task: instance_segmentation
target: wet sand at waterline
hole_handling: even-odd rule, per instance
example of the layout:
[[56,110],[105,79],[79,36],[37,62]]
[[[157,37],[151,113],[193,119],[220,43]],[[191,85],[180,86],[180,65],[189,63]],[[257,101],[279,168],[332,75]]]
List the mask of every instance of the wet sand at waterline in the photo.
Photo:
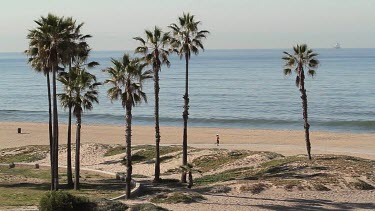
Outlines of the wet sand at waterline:
[[[304,131],[274,130],[261,130],[239,129],[217,128],[198,128],[192,127],[188,129],[188,141],[189,145],[194,147],[209,148],[216,147],[216,134],[220,134],[220,144],[219,148],[236,149],[242,149],[262,151],[274,151],[285,155],[306,154],[304,135]],[[375,159],[375,134],[336,133],[328,132],[317,132],[311,131],[312,154],[340,154],[356,156],[364,158]],[[0,122],[0,148],[5,148],[29,145],[48,145],[48,123],[8,122]],[[125,144],[124,133],[124,126],[116,125],[87,125],[83,124],[82,128],[81,143]],[[154,144],[154,127],[150,126],[132,126],[132,145],[150,144]],[[182,128],[178,127],[161,127],[161,144],[181,144],[182,140]],[[60,123],[59,134],[59,140],[60,144],[65,144],[67,136],[67,125]],[[75,137],[75,125],[72,126],[73,142]],[[22,128],[22,134],[17,134],[17,128]]]

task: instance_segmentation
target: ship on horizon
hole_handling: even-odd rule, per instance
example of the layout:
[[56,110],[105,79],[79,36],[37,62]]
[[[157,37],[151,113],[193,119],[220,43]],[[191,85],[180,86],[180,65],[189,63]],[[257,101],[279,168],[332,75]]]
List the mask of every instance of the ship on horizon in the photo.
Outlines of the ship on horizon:
[[341,47],[339,43],[337,41],[336,43],[333,47],[333,48],[338,49],[342,48]]

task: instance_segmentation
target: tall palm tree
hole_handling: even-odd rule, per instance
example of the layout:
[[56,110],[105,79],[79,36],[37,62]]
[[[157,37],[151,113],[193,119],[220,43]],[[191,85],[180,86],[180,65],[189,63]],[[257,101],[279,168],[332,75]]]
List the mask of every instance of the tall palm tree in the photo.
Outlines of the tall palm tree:
[[74,75],[73,71],[71,71],[71,67],[69,71],[69,72],[61,74],[58,79],[62,84],[64,87],[65,95],[59,94],[61,106],[65,109],[68,108],[68,128],[67,149],[67,179],[68,187],[72,187],[74,185],[73,180],[72,173],[71,152],[71,123],[72,115],[73,97],[74,83],[73,79]]
[[64,17],[58,17],[49,13],[47,17],[42,17],[38,20],[33,22],[37,23],[37,27],[29,31],[27,38],[30,39],[29,44],[29,49],[32,48],[44,49],[45,54],[40,54],[41,58],[43,56],[43,60],[47,61],[47,67],[51,68],[52,72],[52,86],[53,94],[52,92],[53,124],[52,130],[53,134],[52,151],[52,159],[51,166],[53,174],[52,179],[51,190],[58,190],[58,118],[57,107],[56,84],[56,75],[58,71],[59,67],[58,66],[61,60],[64,50],[69,42],[74,38],[73,32],[74,26],[67,21]]
[[[71,95],[70,83],[69,78],[70,80],[69,74],[72,69],[72,64],[81,67],[86,66],[79,64],[86,62],[90,49],[88,43],[87,45],[86,38],[91,38],[91,35],[83,35],[80,33],[80,29],[83,25],[83,22],[77,26],[72,19],[68,19],[74,26],[74,39],[68,43],[67,49],[65,49],[66,54],[64,54],[65,58],[63,58],[64,65],[68,65],[68,74],[66,78],[62,82],[64,86],[67,93]],[[71,187],[73,186],[72,172],[71,155],[71,130],[72,104],[66,104],[68,109],[68,125],[67,148],[67,172],[68,186]],[[86,65],[90,68],[99,64],[95,62],[92,62]]]
[[[48,67],[47,62],[46,50],[41,47],[38,48],[34,46],[30,46],[29,50],[25,50],[25,54],[29,57],[28,62],[34,70],[35,70],[39,73],[43,73],[46,77],[47,81],[47,88],[49,112],[49,133],[50,155],[50,161],[52,164],[52,145],[53,141],[52,120],[52,113],[51,96],[50,75],[49,77],[50,71],[50,67]],[[51,185],[53,182],[53,171],[51,167]]]
[[132,113],[132,108],[139,104],[143,101],[147,102],[146,94],[142,90],[142,85],[145,79],[151,78],[149,71],[142,71],[146,65],[141,63],[139,59],[136,58],[132,59],[128,54],[124,54],[121,60],[112,59],[111,61],[114,67],[108,67],[102,71],[108,73],[110,78],[103,82],[112,86],[107,93],[111,101],[120,99],[122,105],[125,109],[126,113],[125,117],[126,121],[125,138],[126,142],[126,165],[127,169],[126,174],[126,198],[130,199],[131,181],[132,170],[131,149],[131,135]]
[[[189,61],[191,57],[191,53],[198,55],[200,49],[204,50],[204,47],[202,41],[210,32],[206,30],[199,30],[198,26],[201,22],[194,19],[195,16],[188,13],[182,15],[184,16],[179,17],[179,21],[178,24],[173,23],[168,27],[172,29],[173,37],[171,40],[171,44],[175,51],[180,57],[180,59],[185,58],[186,71],[185,74],[185,84],[184,105],[183,118],[184,122],[183,141],[183,160],[182,165],[185,166],[187,165],[187,124],[189,112],[188,113],[189,107],[188,78]],[[186,172],[182,172],[181,178],[181,182],[186,183]]]
[[152,65],[152,69],[154,74],[153,78],[154,82],[155,106],[154,112],[155,118],[155,171],[154,182],[160,182],[160,137],[159,118],[159,92],[160,88],[159,83],[159,71],[161,71],[161,65],[166,64],[168,68],[170,65],[170,61],[168,60],[169,50],[165,48],[168,46],[170,39],[169,33],[163,33],[159,27],[155,26],[154,31],[146,30],[145,29],[146,39],[139,37],[135,37],[134,39],[140,42],[140,46],[136,48],[135,53],[139,53],[144,55],[143,60],[147,65]]
[[284,52],[285,56],[281,58],[285,61],[285,65],[284,74],[289,76],[292,72],[292,69],[294,69],[296,73],[296,80],[295,82],[297,87],[298,87],[301,94],[302,103],[305,134],[305,138],[308,156],[309,160],[311,160],[311,145],[310,141],[309,132],[310,125],[308,124],[307,101],[307,96],[305,86],[305,69],[308,69],[307,74],[313,77],[315,74],[319,64],[319,62],[315,57],[319,55],[313,52],[313,50],[309,49],[305,43],[301,45],[296,45],[293,49],[293,53]]
[[94,75],[88,72],[83,68],[75,66],[77,67],[72,68],[71,72],[65,75],[62,75],[59,79],[63,84],[67,83],[69,90],[65,90],[68,92],[59,95],[61,101],[62,107],[69,107],[73,108],[73,112],[76,118],[76,146],[75,169],[75,178],[74,189],[79,190],[80,161],[80,144],[81,126],[81,122],[82,114],[84,110],[93,110],[93,103],[98,103],[98,93],[97,86],[101,84],[96,82],[96,78]]

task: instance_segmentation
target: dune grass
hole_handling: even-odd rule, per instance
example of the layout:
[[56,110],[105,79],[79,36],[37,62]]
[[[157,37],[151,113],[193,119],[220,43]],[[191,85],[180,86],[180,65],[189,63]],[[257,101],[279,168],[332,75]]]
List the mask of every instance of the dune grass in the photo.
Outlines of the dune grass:
[[0,163],[4,163],[25,162],[32,162],[40,160],[46,158],[49,151],[49,146],[43,145],[29,145],[31,146],[27,146],[16,148],[11,148],[3,149],[1,150],[2,154],[0,157]]
[[120,154],[125,153],[126,147],[124,146],[115,146],[117,147],[112,147],[108,149],[106,153],[103,155],[107,157],[108,156],[112,156]]
[[242,159],[250,154],[249,152],[237,150],[233,151],[221,150],[217,152],[218,153],[202,156],[197,158],[193,160],[193,165],[194,167],[202,172],[207,172],[218,168],[228,163],[232,163],[238,160]]
[[193,192],[189,193],[190,192],[172,192],[174,193],[169,193],[161,194],[151,199],[151,202],[156,203],[165,203],[169,204],[182,203],[190,203],[197,202],[207,199],[201,195],[201,194]]
[[[138,150],[132,155],[132,159],[133,163],[139,163],[148,161],[150,162],[154,162],[155,156],[155,146],[149,145],[142,145],[140,146],[136,146],[132,149],[134,150]],[[167,156],[167,154],[180,151],[182,150],[182,148],[178,146],[161,146],[160,149],[160,156],[161,162],[164,162],[170,159],[174,159],[174,156]],[[124,158],[122,162],[124,165],[126,162],[126,158]]]
[[[0,206],[28,206],[37,205],[43,194],[50,189],[50,172],[48,168],[35,169],[31,168],[23,167],[22,168],[18,167],[14,168],[0,167]],[[61,174],[59,175],[60,179],[60,189],[67,191],[75,195],[89,197],[90,200],[96,200],[102,198],[111,198],[123,194],[126,185],[123,182],[104,176],[83,171],[81,173],[81,190],[77,191],[66,189],[66,171],[60,170]]]

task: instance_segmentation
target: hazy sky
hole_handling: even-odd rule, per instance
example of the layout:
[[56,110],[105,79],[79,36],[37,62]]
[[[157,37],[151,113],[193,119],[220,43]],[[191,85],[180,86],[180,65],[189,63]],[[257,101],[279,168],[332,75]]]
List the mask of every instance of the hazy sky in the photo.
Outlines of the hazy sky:
[[93,38],[88,41],[94,50],[117,50],[134,49],[137,44],[132,38],[143,34],[144,29],[149,29],[156,25],[164,28],[171,23],[176,21],[183,12],[190,12],[195,15],[197,19],[202,21],[201,29],[208,29],[211,33],[204,45],[209,49],[264,48],[288,48],[297,43],[306,43],[313,48],[328,48],[333,46],[337,40],[345,48],[375,48],[375,0],[99,0],[9,0],[1,2],[0,13],[0,52],[20,52],[27,48],[26,35],[30,29],[36,26],[33,20],[38,19],[41,15],[46,16],[49,12],[63,16],[72,16],[79,22],[85,22],[83,33],[92,34]]

